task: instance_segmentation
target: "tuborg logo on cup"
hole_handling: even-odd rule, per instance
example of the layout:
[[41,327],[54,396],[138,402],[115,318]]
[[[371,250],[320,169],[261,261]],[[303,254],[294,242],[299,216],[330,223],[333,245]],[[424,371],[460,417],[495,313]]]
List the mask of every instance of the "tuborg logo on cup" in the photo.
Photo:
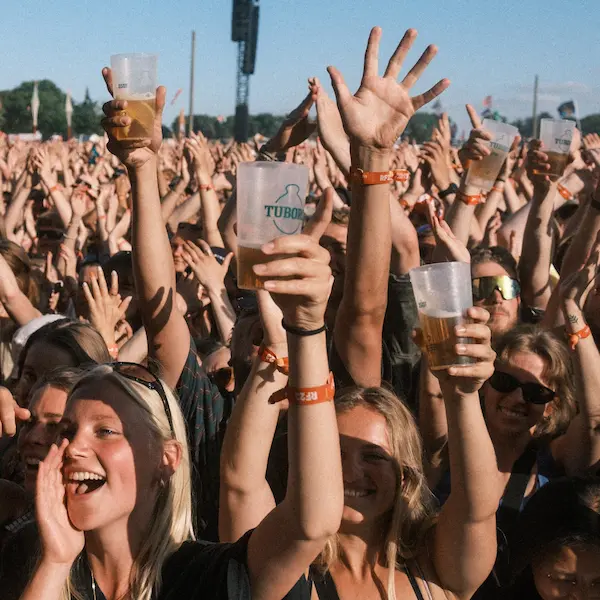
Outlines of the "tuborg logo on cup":
[[572,131],[569,129],[564,132],[563,136],[559,138],[555,138],[555,144],[557,145],[566,147],[571,145],[572,135]]
[[302,225],[304,214],[302,203],[299,193],[300,189],[298,185],[294,184],[290,184],[285,186],[285,193],[278,198],[273,205],[266,205],[265,208],[266,217],[271,218],[276,228],[284,235],[292,235],[298,232]]
[[[502,152],[508,152],[509,150],[508,146],[506,144],[506,135],[504,134],[500,134],[495,141],[491,142],[490,143],[491,148],[494,149],[498,150]],[[500,142],[504,142],[504,144],[502,143]]]

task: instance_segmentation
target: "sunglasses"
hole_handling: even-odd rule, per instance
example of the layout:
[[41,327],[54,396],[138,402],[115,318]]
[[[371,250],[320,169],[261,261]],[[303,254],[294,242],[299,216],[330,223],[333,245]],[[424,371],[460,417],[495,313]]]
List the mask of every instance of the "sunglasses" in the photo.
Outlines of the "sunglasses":
[[496,289],[498,290],[504,300],[509,300],[519,297],[521,289],[518,281],[508,276],[486,276],[472,279],[472,285],[474,301],[479,301],[487,299],[491,297]]
[[224,367],[207,374],[210,381],[215,385],[221,389],[226,389],[231,382],[233,378],[233,371],[232,367]]
[[546,404],[555,398],[555,391],[541,384],[532,382],[523,383],[513,376],[507,373],[501,371],[495,370],[488,381],[493,389],[501,393],[509,393],[519,388],[522,390],[524,400],[529,403],[541,405]]
[[149,389],[157,392],[162,400],[165,413],[167,417],[172,435],[175,437],[172,415],[164,388],[159,379],[146,367],[137,363],[123,362],[109,363],[114,371],[126,378],[140,384]]

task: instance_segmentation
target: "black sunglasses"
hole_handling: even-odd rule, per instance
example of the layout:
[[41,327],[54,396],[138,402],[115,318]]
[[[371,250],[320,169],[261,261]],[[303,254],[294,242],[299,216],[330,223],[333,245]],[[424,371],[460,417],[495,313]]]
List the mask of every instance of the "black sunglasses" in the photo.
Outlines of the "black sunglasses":
[[498,290],[504,300],[510,300],[519,296],[521,289],[518,281],[508,276],[490,276],[480,277],[472,279],[472,285],[474,301],[480,301],[491,297],[496,289]]
[[233,371],[232,367],[224,367],[207,374],[208,377],[211,382],[221,389],[225,389],[231,383],[233,376]]
[[172,416],[167,397],[163,386],[157,376],[149,369],[143,365],[137,363],[125,362],[115,362],[110,364],[114,371],[124,377],[140,384],[151,390],[156,391],[160,396],[163,403],[164,410],[167,417],[172,435],[175,437],[175,433],[173,423]]
[[488,381],[493,389],[501,393],[509,393],[519,388],[523,391],[523,399],[527,402],[540,405],[546,404],[554,399],[555,395],[555,391],[541,384],[533,382],[521,382],[515,377],[507,373],[501,371],[495,370]]

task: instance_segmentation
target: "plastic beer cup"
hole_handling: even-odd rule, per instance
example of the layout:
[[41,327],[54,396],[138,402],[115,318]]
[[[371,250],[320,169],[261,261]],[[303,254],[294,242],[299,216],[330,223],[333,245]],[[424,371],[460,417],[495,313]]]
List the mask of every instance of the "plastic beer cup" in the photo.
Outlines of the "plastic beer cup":
[[481,127],[493,135],[492,140],[487,143],[491,150],[491,154],[478,161],[472,161],[468,171],[466,184],[478,187],[483,191],[489,191],[493,186],[498,176],[515,138],[519,133],[517,128],[502,122],[489,119],[484,119]]
[[543,173],[549,176],[552,181],[558,180],[563,174],[567,164],[572,140],[576,125],[574,121],[568,120],[541,119],[540,128],[540,139],[543,145],[541,149],[548,157],[548,162],[551,167],[550,171]]
[[303,228],[305,199],[308,185],[308,168],[300,165],[275,162],[249,162],[238,165],[236,192],[237,196],[238,266],[238,285],[240,289],[254,290],[263,288],[264,279],[256,275],[253,270],[253,265],[268,262],[277,258],[272,255],[266,255],[260,250],[261,246],[280,236],[301,233]]
[[152,136],[154,128],[155,112],[155,99],[157,84],[157,56],[150,54],[137,54],[120,54],[111,56],[111,66],[113,81],[113,92],[116,99],[128,101],[125,112],[133,121],[128,127],[115,128],[115,135],[118,140],[148,138]]
[[456,337],[455,327],[471,321],[465,315],[467,309],[473,305],[470,263],[460,262],[446,262],[428,265],[412,269],[410,275],[414,295],[418,309],[420,324],[429,365],[432,370],[438,370],[458,365],[473,364],[474,358],[456,355],[455,344],[471,342],[468,338]]

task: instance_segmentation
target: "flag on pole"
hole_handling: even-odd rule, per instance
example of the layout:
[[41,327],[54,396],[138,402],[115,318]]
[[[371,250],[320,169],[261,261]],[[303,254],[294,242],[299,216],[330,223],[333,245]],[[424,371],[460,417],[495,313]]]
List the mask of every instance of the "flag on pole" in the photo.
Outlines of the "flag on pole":
[[38,124],[38,115],[40,103],[39,99],[38,90],[38,82],[35,80],[31,102],[31,108],[33,124],[33,130],[35,134]]
[[179,96],[182,92],[182,88],[179,88],[175,94],[170,104],[172,106],[173,106]]
[[65,104],[65,109],[67,124],[70,129],[72,122],[73,107],[72,104],[71,95],[70,91],[67,91],[66,99]]
[[561,103],[557,109],[560,117],[564,119],[571,118],[577,118],[575,102],[572,100]]
[[225,122],[225,117],[222,115],[218,115],[216,118],[217,122],[222,124],[223,123]]
[[489,95],[485,97],[483,101],[483,106],[486,108],[491,109],[492,107],[492,97],[493,96]]

